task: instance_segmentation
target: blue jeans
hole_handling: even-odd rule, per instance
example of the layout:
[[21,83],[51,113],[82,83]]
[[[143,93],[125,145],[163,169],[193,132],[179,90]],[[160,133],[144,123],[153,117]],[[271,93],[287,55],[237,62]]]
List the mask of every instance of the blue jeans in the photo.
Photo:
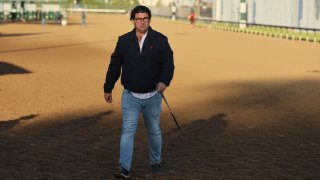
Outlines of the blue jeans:
[[140,99],[133,96],[130,91],[124,89],[122,95],[122,118],[123,120],[122,125],[122,129],[120,145],[120,158],[119,162],[121,167],[125,168],[126,170],[130,171],[132,161],[133,151],[134,138],[135,134],[138,124],[138,120],[141,112],[144,118],[144,123],[147,129],[148,134],[149,150],[149,161],[150,165],[155,164],[160,164],[161,160],[162,136],[160,126],[160,117],[162,98],[161,94],[158,93],[152,97],[148,99]]

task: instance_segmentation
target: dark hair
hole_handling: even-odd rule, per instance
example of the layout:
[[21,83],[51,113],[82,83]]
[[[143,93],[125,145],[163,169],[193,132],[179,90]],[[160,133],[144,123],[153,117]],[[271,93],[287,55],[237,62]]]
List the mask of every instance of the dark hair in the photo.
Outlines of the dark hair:
[[147,13],[149,15],[149,19],[151,19],[151,12],[149,8],[145,6],[139,5],[135,7],[131,12],[130,20],[133,20],[135,18],[135,14],[138,13]]

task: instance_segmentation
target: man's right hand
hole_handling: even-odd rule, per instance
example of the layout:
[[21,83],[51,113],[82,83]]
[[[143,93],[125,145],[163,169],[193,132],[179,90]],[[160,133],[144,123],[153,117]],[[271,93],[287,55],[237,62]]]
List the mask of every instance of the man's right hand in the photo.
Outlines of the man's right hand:
[[112,103],[112,93],[104,93],[104,97],[106,102],[108,103]]

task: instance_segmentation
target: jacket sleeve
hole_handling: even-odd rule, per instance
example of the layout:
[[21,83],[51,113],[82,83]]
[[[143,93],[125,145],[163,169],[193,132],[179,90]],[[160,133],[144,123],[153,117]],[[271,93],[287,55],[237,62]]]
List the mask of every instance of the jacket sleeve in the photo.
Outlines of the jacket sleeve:
[[174,68],[173,52],[168,42],[168,39],[165,37],[161,45],[161,67],[160,82],[162,82],[168,86],[169,86],[172,79],[173,78]]
[[112,55],[111,54],[111,58],[107,73],[106,72],[106,77],[104,85],[104,93],[111,93],[117,80],[119,79],[121,73],[121,69],[123,61],[121,54],[120,47],[120,38],[119,38],[115,49]]

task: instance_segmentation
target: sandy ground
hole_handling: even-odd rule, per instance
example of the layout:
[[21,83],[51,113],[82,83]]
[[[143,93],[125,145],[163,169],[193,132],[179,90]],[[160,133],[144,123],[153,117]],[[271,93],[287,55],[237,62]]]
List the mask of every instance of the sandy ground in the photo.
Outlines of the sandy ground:
[[[166,92],[167,98],[182,128],[178,132],[167,108],[164,103],[161,123],[164,141],[163,150],[163,174],[156,179],[320,179],[320,44],[284,40],[198,28],[193,28],[188,24],[155,18],[152,22],[153,28],[167,35],[174,51],[176,69],[174,80]],[[102,88],[110,56],[114,49],[118,36],[131,30],[133,26],[126,15],[101,15],[89,14],[87,27],[80,28],[80,15],[74,14],[70,18],[70,25],[64,27],[48,23],[44,28],[39,24],[0,24],[0,179],[113,179],[113,175],[118,169],[119,141],[121,126],[120,99],[122,87],[118,82],[115,88],[113,105],[104,103]],[[142,118],[136,136],[134,160],[132,172],[133,179],[154,178],[146,175],[148,171],[147,140]]]

